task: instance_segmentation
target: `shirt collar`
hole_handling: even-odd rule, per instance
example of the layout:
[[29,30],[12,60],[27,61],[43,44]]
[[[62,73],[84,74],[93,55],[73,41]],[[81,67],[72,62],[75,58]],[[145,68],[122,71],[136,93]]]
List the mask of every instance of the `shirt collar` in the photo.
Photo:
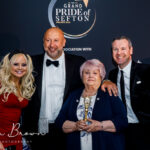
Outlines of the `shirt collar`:
[[64,59],[65,55],[63,51],[62,54],[59,58],[58,58],[55,60],[48,56],[46,52],[44,56],[44,59],[45,63],[47,59],[51,60],[52,61],[59,61],[59,63],[63,62],[65,58]]
[[120,70],[123,70],[123,72],[129,75],[130,75],[131,66],[132,62],[132,60],[130,60],[130,61],[127,66],[126,66],[122,69],[118,66],[120,72]]

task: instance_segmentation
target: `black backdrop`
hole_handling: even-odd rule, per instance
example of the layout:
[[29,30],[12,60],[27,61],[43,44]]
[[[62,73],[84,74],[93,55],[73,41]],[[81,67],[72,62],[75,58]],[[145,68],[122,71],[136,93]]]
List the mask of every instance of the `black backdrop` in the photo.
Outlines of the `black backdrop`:
[[[139,60],[143,60],[147,63],[150,63],[150,1],[148,0],[95,0],[94,7],[96,11],[96,22],[92,30],[85,37],[78,39],[67,39],[66,47],[92,47],[92,51],[69,51],[69,53],[85,56],[88,59],[93,58],[97,58],[101,60],[105,65],[108,72],[113,66],[111,56],[110,46],[112,39],[116,36],[123,35],[127,36],[132,40],[134,49],[134,53],[133,57],[136,61]],[[48,18],[48,7],[51,1],[52,0],[0,0],[0,55],[2,56],[10,51],[15,48],[20,48],[31,55],[38,54],[43,52],[43,47],[42,40],[45,30],[51,27]]]

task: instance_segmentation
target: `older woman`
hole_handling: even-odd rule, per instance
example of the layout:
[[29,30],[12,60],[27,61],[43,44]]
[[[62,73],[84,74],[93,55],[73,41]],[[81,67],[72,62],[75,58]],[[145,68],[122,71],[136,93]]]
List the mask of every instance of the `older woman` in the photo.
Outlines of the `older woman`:
[[5,150],[5,148],[11,147],[15,147],[16,150],[21,150],[23,149],[22,144],[22,137],[20,133],[21,133],[19,128],[20,126],[19,121],[21,114],[21,110],[25,107],[27,106],[28,102],[35,90],[35,88],[33,84],[34,80],[32,73],[33,70],[32,61],[29,55],[23,53],[18,50],[16,50],[11,53],[7,54],[2,61],[1,65],[0,66],[0,150]]
[[126,111],[121,101],[118,97],[113,97],[115,96],[110,97],[108,93],[102,92],[100,88],[101,82],[105,76],[105,70],[104,66],[100,61],[96,59],[91,59],[93,60],[88,60],[81,66],[80,71],[80,75],[84,84],[84,89],[79,89],[70,94],[69,98],[64,105],[57,119],[56,118],[56,123],[60,129],[62,127],[63,132],[67,133],[67,149],[70,150],[124,150],[124,137],[122,131],[127,126],[127,122]]

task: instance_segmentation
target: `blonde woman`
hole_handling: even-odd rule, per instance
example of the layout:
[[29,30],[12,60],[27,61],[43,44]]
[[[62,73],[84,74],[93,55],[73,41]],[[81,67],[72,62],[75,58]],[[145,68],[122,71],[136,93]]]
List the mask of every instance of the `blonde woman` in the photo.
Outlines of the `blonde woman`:
[[19,51],[20,50],[16,50],[11,53],[7,54],[3,59],[0,66],[0,150],[5,150],[6,147],[12,146],[16,147],[16,150],[22,150],[22,137],[20,133],[21,133],[19,129],[19,121],[21,114],[21,110],[28,105],[28,101],[31,97],[33,94],[35,90],[35,86],[33,85],[34,79],[33,75],[32,74],[33,68],[32,61],[29,55]]

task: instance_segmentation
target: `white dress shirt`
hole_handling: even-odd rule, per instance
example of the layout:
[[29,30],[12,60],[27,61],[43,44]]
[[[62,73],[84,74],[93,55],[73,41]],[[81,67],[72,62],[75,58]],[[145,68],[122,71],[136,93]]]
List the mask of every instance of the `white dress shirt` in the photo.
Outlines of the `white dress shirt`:
[[52,61],[56,61],[51,58],[45,53],[43,65],[43,70],[42,85],[41,104],[40,114],[39,121],[39,132],[42,133],[48,133],[48,124],[50,123],[54,123],[56,118],[57,117],[59,113],[63,103],[63,99],[65,86],[65,77],[66,79],[65,70],[65,58],[64,53],[56,60],[59,61],[59,66],[57,67],[52,64],[50,66],[46,66],[46,60],[49,59]]
[[122,70],[124,74],[124,78],[125,90],[125,97],[126,101],[127,113],[128,123],[137,123],[139,122],[138,119],[133,111],[131,104],[130,91],[130,79],[131,67],[132,61],[130,61],[128,65],[122,69],[119,68],[119,67],[118,65],[119,70],[118,72],[117,83],[118,90],[120,99],[121,99],[121,95],[120,84],[121,71],[120,70]]

